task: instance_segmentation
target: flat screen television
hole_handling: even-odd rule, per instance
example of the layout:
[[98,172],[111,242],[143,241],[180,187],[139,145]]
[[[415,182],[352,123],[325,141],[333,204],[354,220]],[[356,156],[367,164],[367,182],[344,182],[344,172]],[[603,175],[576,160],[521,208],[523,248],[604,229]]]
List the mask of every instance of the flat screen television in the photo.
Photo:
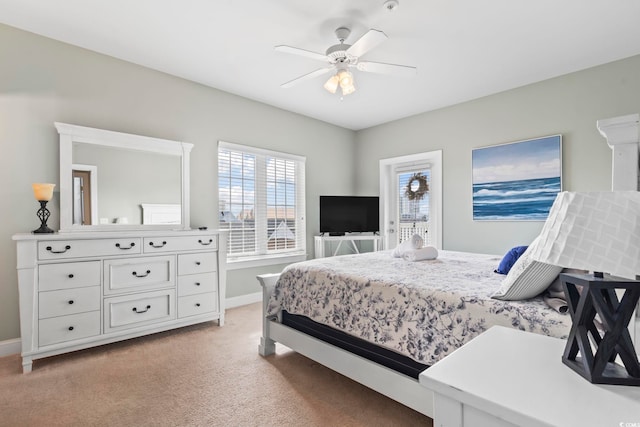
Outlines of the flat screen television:
[[359,196],[320,196],[320,232],[332,235],[341,235],[352,232],[379,232],[379,197]]

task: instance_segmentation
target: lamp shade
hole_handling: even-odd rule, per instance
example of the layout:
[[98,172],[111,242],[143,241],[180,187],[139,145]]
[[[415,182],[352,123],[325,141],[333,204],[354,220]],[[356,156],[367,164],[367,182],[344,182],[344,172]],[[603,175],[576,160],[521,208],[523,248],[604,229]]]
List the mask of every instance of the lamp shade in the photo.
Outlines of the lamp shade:
[[345,70],[340,70],[337,74],[342,92],[343,95],[347,95],[353,93],[355,90],[353,75],[349,71]]
[[640,274],[640,191],[611,191],[609,192],[562,192],[556,197],[539,237],[538,243],[533,249],[532,258],[538,261],[563,267],[606,273],[625,278],[634,279]]
[[55,184],[43,183],[33,183],[32,185],[35,199],[39,201],[51,201]]
[[337,74],[332,76],[328,79],[324,85],[324,88],[328,91],[334,95],[337,90],[337,89],[339,82],[339,78]]

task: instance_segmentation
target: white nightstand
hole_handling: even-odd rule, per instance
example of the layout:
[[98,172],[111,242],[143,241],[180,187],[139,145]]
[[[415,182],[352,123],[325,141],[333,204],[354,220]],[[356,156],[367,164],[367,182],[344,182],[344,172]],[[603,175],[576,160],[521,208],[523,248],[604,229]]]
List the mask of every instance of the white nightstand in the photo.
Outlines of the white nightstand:
[[434,392],[434,427],[462,427],[544,426],[579,427],[596,426],[601,427],[640,426],[640,387],[591,384],[561,362],[566,341],[541,335],[495,326],[420,374],[420,383]]

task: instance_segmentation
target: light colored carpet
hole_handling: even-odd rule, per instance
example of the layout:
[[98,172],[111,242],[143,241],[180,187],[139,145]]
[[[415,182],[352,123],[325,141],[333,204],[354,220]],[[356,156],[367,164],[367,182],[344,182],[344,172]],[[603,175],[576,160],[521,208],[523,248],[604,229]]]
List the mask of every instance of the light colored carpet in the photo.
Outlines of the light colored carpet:
[[0,358],[0,426],[324,426],[432,426],[431,419],[350,380],[280,345],[276,355],[265,358],[258,355],[257,348],[260,335],[260,303],[227,310],[226,325],[221,328],[210,322],[204,324],[36,361],[32,374],[22,375],[19,355]]

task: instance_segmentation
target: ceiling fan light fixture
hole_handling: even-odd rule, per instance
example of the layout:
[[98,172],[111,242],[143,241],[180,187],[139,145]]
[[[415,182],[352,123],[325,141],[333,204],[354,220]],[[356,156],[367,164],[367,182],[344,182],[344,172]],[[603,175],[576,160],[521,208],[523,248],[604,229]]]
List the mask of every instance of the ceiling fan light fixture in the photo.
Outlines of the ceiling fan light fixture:
[[348,95],[354,92],[355,92],[356,89],[354,85],[352,84],[348,86],[341,86],[343,96]]
[[343,70],[339,70],[337,74],[341,88],[350,87],[348,86],[353,86],[353,76],[349,71]]
[[347,95],[353,93],[355,89],[353,76],[348,70],[340,69],[336,75],[338,77],[340,86],[342,91],[342,95]]
[[339,78],[337,74],[335,74],[328,79],[324,85],[324,88],[329,92],[333,94],[335,94],[337,90],[339,83]]
[[[411,66],[378,62],[360,61],[360,57],[388,39],[387,35],[382,31],[374,29],[370,29],[352,44],[345,44],[344,42],[350,34],[350,30],[345,27],[340,27],[334,32],[340,43],[329,47],[324,55],[319,53],[284,45],[276,46],[276,50],[327,62],[328,66],[303,75],[280,86],[286,88],[298,83],[335,70],[333,75],[325,83],[323,87],[330,93],[335,94],[339,85],[343,95],[351,94],[356,90],[353,75],[348,71],[348,67],[356,67],[359,71],[386,74],[404,75],[415,74],[416,68]],[[386,0],[384,4],[389,11],[398,8],[399,0]]]

